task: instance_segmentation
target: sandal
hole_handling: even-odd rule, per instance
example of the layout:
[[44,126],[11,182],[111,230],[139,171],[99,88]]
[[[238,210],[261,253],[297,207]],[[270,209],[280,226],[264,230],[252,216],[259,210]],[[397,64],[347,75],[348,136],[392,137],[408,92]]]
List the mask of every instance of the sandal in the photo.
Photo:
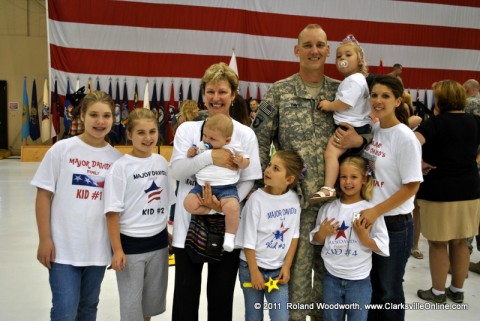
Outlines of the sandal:
[[419,259],[423,259],[424,257],[422,252],[418,249],[412,249],[411,252],[411,254],[414,258]]
[[[337,198],[336,197],[336,190],[333,188],[326,186],[322,186],[319,192],[314,193],[310,199],[310,203],[323,202]],[[321,191],[324,190],[328,191],[328,196],[325,192]]]

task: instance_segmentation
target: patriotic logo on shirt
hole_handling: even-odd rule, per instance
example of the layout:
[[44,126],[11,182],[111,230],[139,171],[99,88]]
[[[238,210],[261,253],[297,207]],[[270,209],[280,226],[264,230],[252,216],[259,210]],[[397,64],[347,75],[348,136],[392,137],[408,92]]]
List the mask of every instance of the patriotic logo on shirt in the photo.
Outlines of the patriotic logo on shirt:
[[273,235],[272,239],[265,244],[268,249],[279,249],[281,250],[286,248],[286,244],[284,242],[284,235],[289,229],[290,228],[285,228],[283,223],[282,221],[280,228],[272,233]]
[[156,185],[155,181],[152,181],[152,183],[150,187],[144,191],[147,195],[148,196],[148,200],[147,203],[151,203],[152,201],[159,200],[161,199],[160,194],[161,194],[163,190],[159,187]]
[[103,188],[104,186],[104,178],[101,177],[91,176],[83,174],[73,174],[72,179],[72,185],[83,186],[96,187]]
[[347,239],[345,232],[350,226],[348,226],[344,223],[346,222],[344,220],[341,225],[337,230],[337,233],[335,239],[342,237],[346,239]]
[[281,240],[283,243],[284,239],[283,241],[284,234],[290,229],[288,228],[284,228],[283,222],[282,221],[280,229],[274,232],[273,233],[274,237],[273,237],[272,241],[277,240]]

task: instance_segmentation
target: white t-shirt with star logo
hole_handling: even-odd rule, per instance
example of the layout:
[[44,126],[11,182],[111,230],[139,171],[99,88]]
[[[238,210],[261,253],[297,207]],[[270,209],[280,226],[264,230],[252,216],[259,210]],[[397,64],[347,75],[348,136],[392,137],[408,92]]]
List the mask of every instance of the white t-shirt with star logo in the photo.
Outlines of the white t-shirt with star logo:
[[[286,194],[276,195],[269,194],[260,189],[251,194],[242,211],[240,224],[235,241],[237,247],[246,248],[255,250],[257,263],[258,266],[265,269],[277,269],[282,267],[292,239],[299,237],[300,215],[301,209],[298,197],[291,189]],[[246,262],[246,257],[243,249],[240,254],[240,258]]]
[[175,184],[168,171],[168,163],[162,155],[154,154],[146,158],[139,158],[126,154],[113,164],[106,178],[105,197],[105,205],[104,212],[120,212],[120,233],[132,237],[148,237],[156,235],[165,229],[171,206],[175,201]]
[[[329,273],[339,278],[351,280],[359,280],[364,279],[369,276],[372,265],[372,250],[361,243],[352,225],[353,213],[358,213],[365,209],[375,206],[367,201],[362,201],[352,204],[344,204],[338,199],[334,201],[326,204],[320,208],[314,229],[310,233],[310,242],[315,245],[320,245],[314,239],[315,232],[319,231],[321,222],[326,218],[329,219],[334,218],[339,222],[340,226],[335,235],[327,236],[321,254],[326,268]],[[384,256],[389,256],[389,237],[383,216],[380,216],[375,222],[370,232],[370,236],[376,243],[380,250],[377,254]]]

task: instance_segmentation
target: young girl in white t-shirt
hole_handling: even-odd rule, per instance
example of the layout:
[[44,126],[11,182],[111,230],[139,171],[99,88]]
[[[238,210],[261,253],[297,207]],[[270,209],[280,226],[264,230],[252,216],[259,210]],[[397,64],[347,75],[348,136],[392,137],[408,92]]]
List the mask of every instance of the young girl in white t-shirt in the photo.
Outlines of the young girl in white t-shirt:
[[[37,258],[49,271],[49,278],[52,295],[52,307],[50,316],[52,320],[66,319],[73,320],[95,320],[101,285],[106,267],[112,258],[103,211],[104,203],[104,180],[110,165],[122,155],[104,140],[113,125],[114,104],[112,98],[104,92],[94,91],[85,96],[79,106],[81,111],[80,118],[84,124],[84,132],[77,136],[59,141],[50,148],[40,164],[31,184],[37,187],[36,206],[36,213],[39,236]],[[77,91],[76,99],[80,99],[85,95]]]
[[342,197],[321,207],[317,216],[316,227],[310,232],[310,240],[312,244],[323,245],[322,254],[326,270],[324,274],[323,287],[324,304],[351,304],[350,308],[340,309],[336,308],[324,309],[324,321],[343,320],[346,313],[349,320],[367,320],[368,310],[363,306],[370,303],[372,291],[370,280],[370,271],[372,267],[372,251],[384,256],[389,256],[389,237],[383,217],[378,218],[373,225],[367,227],[365,221],[359,218],[361,211],[374,205],[368,201],[372,197],[374,185],[374,179],[368,174],[366,161],[360,157],[348,157],[340,164],[340,174],[339,183],[342,193]]
[[121,320],[149,320],[153,316],[163,313],[166,308],[166,295],[168,279],[168,239],[167,224],[170,208],[174,201],[175,186],[168,172],[168,164],[164,157],[151,152],[158,142],[158,131],[155,116],[150,109],[138,108],[129,114],[127,126],[127,136],[132,142],[132,151],[121,158],[113,164],[106,178],[105,197],[105,210],[109,235],[113,253],[111,266],[116,272],[120,301]]
[[[363,48],[359,44],[353,35],[348,35],[340,44],[336,51],[336,63],[338,71],[346,78],[340,84],[333,102],[326,100],[320,101],[318,107],[323,111],[334,111],[334,121],[336,126],[342,126],[342,123],[346,123],[354,127],[358,134],[365,134],[370,132],[371,126],[369,98],[369,91],[365,76],[367,75],[367,65]],[[325,201],[331,199],[336,198],[336,193],[334,186],[338,176],[339,166],[338,158],[348,150],[341,148],[341,138],[337,132],[329,139],[324,157],[325,159],[325,175],[324,186],[316,193],[311,197],[311,202]]]
[[[289,315],[287,306],[288,298],[288,282],[290,278],[290,270],[298,243],[301,207],[297,194],[289,188],[295,185],[303,169],[303,161],[297,153],[292,151],[277,151],[270,161],[264,173],[264,181],[265,187],[254,192],[248,200],[243,210],[240,225],[236,239],[236,245],[243,248],[240,254],[239,277],[244,294],[246,320],[261,320],[263,316],[263,303],[265,298],[271,306],[269,312],[271,320],[288,320]],[[268,287],[264,288],[267,281]]]

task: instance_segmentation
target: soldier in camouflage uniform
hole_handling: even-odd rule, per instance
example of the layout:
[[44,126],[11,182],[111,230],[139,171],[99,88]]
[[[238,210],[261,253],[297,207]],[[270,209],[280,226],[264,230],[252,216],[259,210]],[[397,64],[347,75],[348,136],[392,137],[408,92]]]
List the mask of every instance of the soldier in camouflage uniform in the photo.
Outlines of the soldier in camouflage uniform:
[[466,91],[467,95],[467,101],[465,109],[465,112],[480,115],[480,100],[479,91],[480,87],[479,82],[474,79],[471,79],[466,81],[463,85]]
[[[334,131],[333,113],[320,111],[317,107],[320,100],[334,100],[339,82],[324,75],[324,65],[329,52],[326,33],[317,25],[308,25],[299,35],[298,43],[295,47],[295,55],[300,58],[300,73],[275,83],[263,97],[252,127],[258,138],[262,168],[268,165],[271,142],[279,150],[292,150],[298,152],[307,166],[304,180],[296,187],[302,206],[300,236],[296,257],[291,272],[289,300],[293,305],[290,314],[290,320],[305,320],[307,315],[311,315],[311,320],[322,320],[322,312],[316,309],[308,310],[305,304],[322,301],[323,264],[320,247],[311,245],[309,241],[309,232],[313,229],[320,204],[309,205],[309,199],[324,184],[324,154],[329,138]],[[355,131],[351,128],[347,131],[339,130],[337,145],[345,148],[362,146],[363,141],[360,136],[350,134]],[[312,286],[312,268],[314,272],[314,286]],[[354,140],[354,144],[348,143]]]
[[[479,92],[480,86],[479,82],[474,79],[468,79],[463,85],[466,91],[467,96],[467,100],[465,108],[465,112],[473,114],[480,116],[480,97]],[[471,271],[480,274],[480,261],[476,263],[470,261],[469,270]],[[473,236],[467,239],[469,249],[471,254],[473,251]],[[480,226],[479,229],[479,234],[475,237],[476,239],[477,248],[480,252]],[[477,164],[479,173],[480,175],[480,163],[477,159]],[[480,148],[477,150],[477,154],[480,152]]]

